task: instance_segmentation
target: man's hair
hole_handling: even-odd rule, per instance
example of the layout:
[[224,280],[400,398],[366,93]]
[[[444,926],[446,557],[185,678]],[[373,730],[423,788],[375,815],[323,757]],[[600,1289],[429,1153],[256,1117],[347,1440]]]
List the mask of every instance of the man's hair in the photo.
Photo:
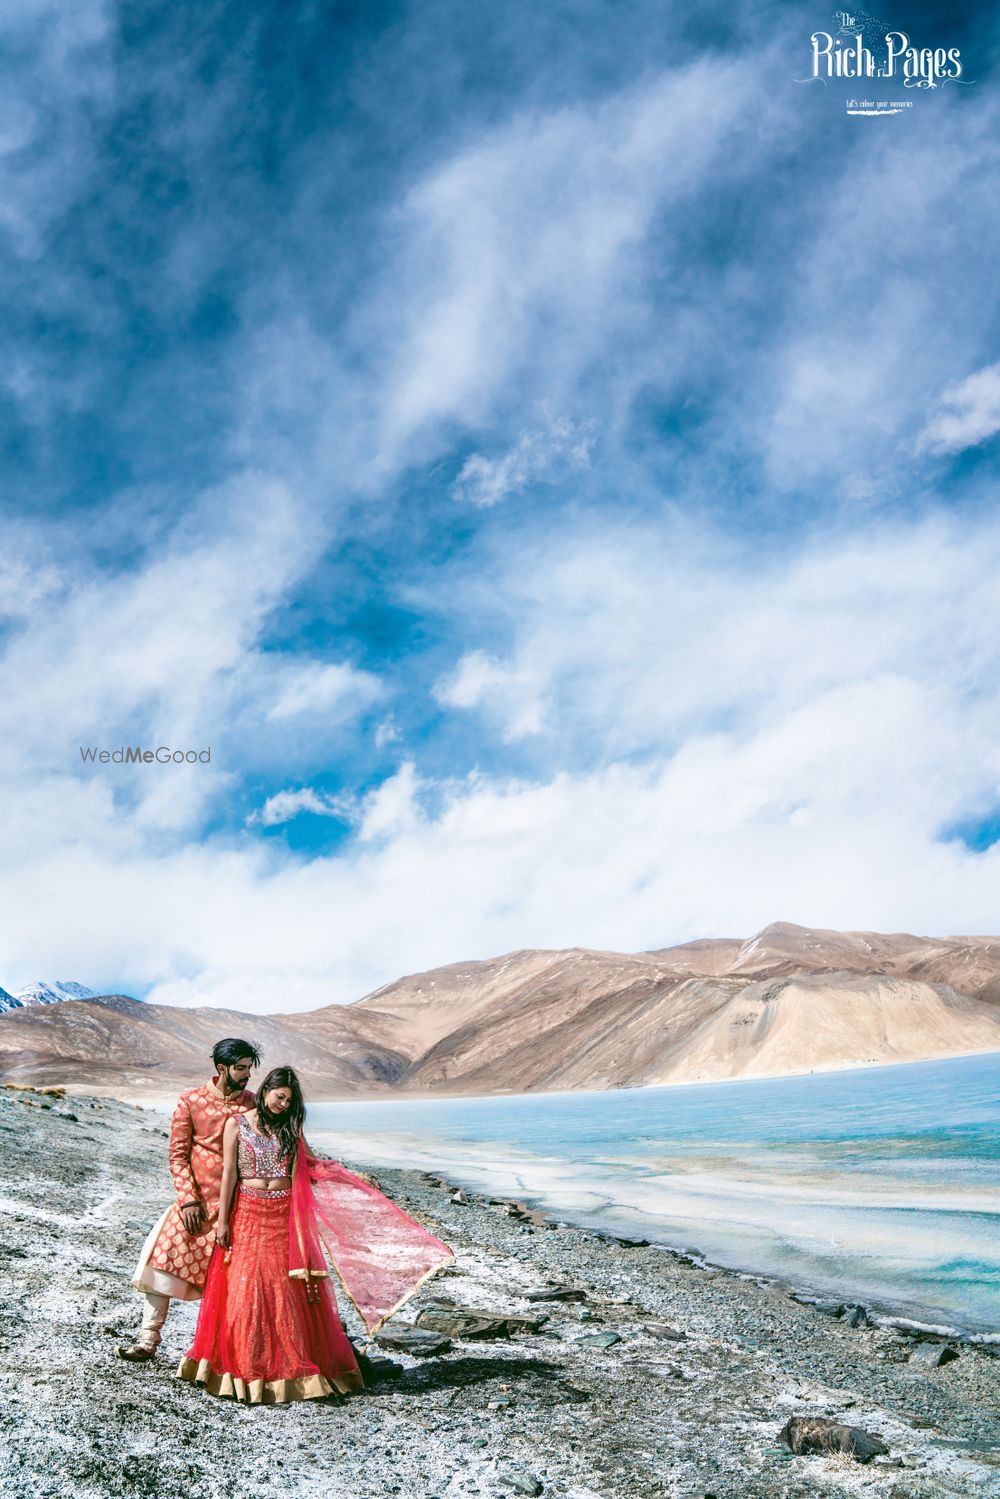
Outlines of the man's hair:
[[254,1066],[260,1066],[260,1056],[254,1045],[242,1039],[236,1038],[225,1038],[216,1043],[212,1053],[212,1059],[217,1071],[221,1065],[232,1066],[244,1058],[250,1058]]

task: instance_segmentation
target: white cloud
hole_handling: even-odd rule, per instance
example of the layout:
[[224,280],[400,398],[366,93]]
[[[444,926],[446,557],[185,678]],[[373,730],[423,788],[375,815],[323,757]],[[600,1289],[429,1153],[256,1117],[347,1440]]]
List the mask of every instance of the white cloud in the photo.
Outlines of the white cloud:
[[349,821],[354,820],[355,810],[353,801],[343,796],[320,793],[310,786],[296,790],[286,790],[270,796],[259,811],[254,813],[247,819],[248,825],[277,826],[288,822],[304,812]]
[[[59,804],[63,777],[97,775],[109,788],[113,806],[133,838],[157,828],[168,834],[197,833],[210,807],[226,800],[240,771],[272,760],[293,765],[308,722],[310,754],[381,693],[376,678],[345,666],[257,648],[269,614],[287,596],[314,562],[318,524],[282,484],[250,472],[205,496],[148,557],[111,577],[93,570],[82,556],[57,557],[34,569],[15,560],[8,568],[9,614],[26,601],[0,660],[0,692],[8,721],[18,729],[0,738],[0,774],[22,801],[32,788],[46,783]],[[187,750],[212,747],[212,765],[87,768],[80,760],[80,747],[112,750],[124,744]],[[39,834],[14,816],[7,826],[7,856],[17,857],[19,835],[31,846]],[[12,558],[25,551],[24,536],[14,529]]]
[[406,761],[398,771],[365,796],[361,808],[359,837],[365,842],[403,834],[420,827],[425,821],[417,799],[422,784],[412,761]]
[[635,949],[703,935],[748,933],[775,918],[834,926],[934,932],[992,930],[1000,892],[1000,847],[979,855],[941,835],[955,820],[991,810],[1000,798],[1000,705],[989,689],[1000,668],[1000,606],[993,583],[1000,560],[1000,526],[941,523],[877,528],[738,571],[708,544],[595,534],[551,573],[526,576],[523,557],[511,558],[507,589],[521,576],[519,651],[537,651],[546,667],[554,768],[515,778],[481,772],[434,782],[411,758],[354,808],[357,836],[333,854],[300,859],[279,848],[219,839],[166,849],[115,814],[102,783],[38,787],[12,816],[18,851],[0,870],[8,933],[0,982],[12,989],[36,971],[65,971],[92,985],[107,973],[153,983],[152,999],[274,1011],[354,998],[406,971],[523,946],[583,945]]
[[[587,363],[634,314],[640,272],[633,263],[657,213],[686,204],[739,124],[750,83],[746,69],[725,58],[674,69],[594,105],[524,113],[456,155],[413,188],[393,225],[395,241],[407,249],[392,265],[391,282],[359,316],[354,336],[383,349],[380,462],[389,468],[418,435],[444,420],[481,422],[498,396],[526,372],[548,395],[574,383]],[[490,498],[490,473],[476,493]]]
[[389,744],[398,742],[403,738],[402,733],[392,714],[375,725],[374,741],[377,748],[381,748]]
[[326,664],[309,660],[300,662],[281,656],[275,663],[280,675],[277,697],[267,710],[268,720],[278,720],[340,708],[347,702],[368,704],[382,694],[382,685],[373,674],[359,671],[345,664]]
[[549,475],[557,464],[574,469],[584,469],[589,466],[594,437],[592,423],[581,428],[566,420],[557,420],[545,429],[524,433],[510,449],[499,457],[490,458],[478,453],[472,454],[465,462],[452,487],[453,497],[478,507],[489,507],[521,491],[531,483]]
[[918,450],[929,450],[935,453],[954,453],[983,442],[1000,431],[1000,363],[995,363],[946,388],[941,396],[942,411],[926,426],[918,442]]
[[541,732],[544,721],[543,685],[538,674],[530,664],[509,666],[479,650],[463,655],[452,673],[440,679],[433,687],[433,696],[444,706],[469,709],[486,706],[503,724],[503,739],[510,742]]

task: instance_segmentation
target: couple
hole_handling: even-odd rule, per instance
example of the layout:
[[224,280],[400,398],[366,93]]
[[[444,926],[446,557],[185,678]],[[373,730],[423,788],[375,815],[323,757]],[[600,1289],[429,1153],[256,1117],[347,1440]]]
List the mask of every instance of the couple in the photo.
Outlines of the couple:
[[312,1156],[302,1133],[305,1111],[299,1082],[291,1067],[269,1071],[256,1096],[245,1089],[259,1056],[254,1046],[238,1038],[226,1038],[213,1048],[214,1080],[181,1096],[173,1117],[168,1160],[177,1198],[149,1233],[132,1283],[145,1295],[145,1315],[135,1345],[117,1350],[129,1362],[146,1362],[154,1357],[171,1299],[202,1299],[194,1341],[178,1370],[179,1376],[213,1394],[256,1404],[275,1404],[361,1390],[365,1385],[355,1352],[343,1329],[330,1283],[324,1249],[370,1335],[432,1274],[454,1259],[451,1250],[366,1181],[337,1163]]

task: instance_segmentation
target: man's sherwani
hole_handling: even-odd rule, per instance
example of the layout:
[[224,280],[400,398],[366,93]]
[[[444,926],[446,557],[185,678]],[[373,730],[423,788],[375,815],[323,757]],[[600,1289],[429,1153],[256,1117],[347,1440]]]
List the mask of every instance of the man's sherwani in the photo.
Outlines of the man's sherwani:
[[[201,1296],[214,1244],[223,1166],[222,1147],[224,1129],[229,1117],[255,1108],[256,1096],[247,1090],[224,1097],[212,1083],[182,1094],[174,1111],[168,1151],[169,1168],[177,1198],[155,1224],[146,1241],[132,1283],[137,1289],[189,1300]],[[197,1201],[203,1209],[203,1228],[194,1236],[186,1230],[180,1209]]]

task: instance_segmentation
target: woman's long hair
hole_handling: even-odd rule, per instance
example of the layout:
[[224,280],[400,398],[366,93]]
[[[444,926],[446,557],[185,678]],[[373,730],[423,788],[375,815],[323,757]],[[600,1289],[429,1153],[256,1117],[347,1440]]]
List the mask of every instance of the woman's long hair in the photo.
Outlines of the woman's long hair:
[[[257,1090],[257,1117],[261,1133],[278,1139],[291,1162],[295,1158],[305,1116],[305,1108],[301,1086],[294,1070],[289,1067],[276,1067],[269,1072]],[[271,1113],[266,1106],[266,1095],[272,1089],[285,1087],[291,1091],[291,1101],[287,1110],[280,1114]]]

